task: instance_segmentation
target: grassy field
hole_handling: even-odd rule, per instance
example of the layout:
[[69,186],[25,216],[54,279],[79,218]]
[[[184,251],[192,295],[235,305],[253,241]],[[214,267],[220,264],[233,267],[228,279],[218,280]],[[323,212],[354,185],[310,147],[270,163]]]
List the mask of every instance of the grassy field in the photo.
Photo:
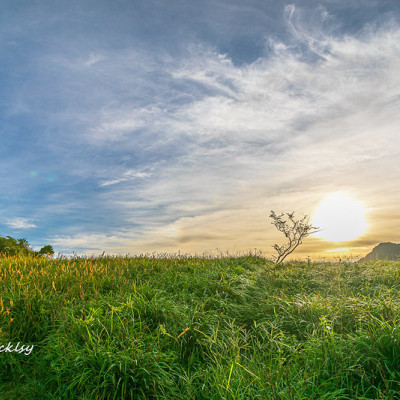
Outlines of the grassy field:
[[8,352],[0,352],[0,399],[208,399],[400,399],[400,262],[340,263],[290,262],[280,267],[260,257],[251,256],[223,258],[153,257],[87,259],[83,258],[51,260],[22,256],[0,258],[0,345],[14,344],[35,345],[30,355]]

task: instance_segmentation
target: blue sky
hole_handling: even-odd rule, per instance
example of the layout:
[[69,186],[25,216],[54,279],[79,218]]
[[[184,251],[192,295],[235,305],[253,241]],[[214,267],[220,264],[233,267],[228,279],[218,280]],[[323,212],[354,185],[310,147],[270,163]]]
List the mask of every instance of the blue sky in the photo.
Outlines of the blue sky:
[[[270,209],[312,215],[319,202],[332,193],[343,191],[364,204],[370,228],[362,237],[344,246],[362,254],[379,241],[400,241],[398,204],[400,200],[400,123],[400,2],[387,0],[337,1],[129,1],[17,1],[5,0],[0,3],[1,78],[0,115],[0,235],[26,238],[36,248],[51,243],[57,252],[78,254],[164,252],[244,251],[257,248],[268,254],[277,237],[268,219]],[[311,237],[303,247],[304,253],[326,254],[338,244]]]

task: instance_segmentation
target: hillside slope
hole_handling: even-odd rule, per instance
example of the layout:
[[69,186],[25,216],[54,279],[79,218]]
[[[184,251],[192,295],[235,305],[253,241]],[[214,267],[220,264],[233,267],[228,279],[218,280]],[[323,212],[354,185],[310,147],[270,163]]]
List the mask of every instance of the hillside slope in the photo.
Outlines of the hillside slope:
[[385,242],[378,245],[367,255],[359,261],[368,261],[383,260],[385,259],[390,260],[399,260],[400,254],[400,244],[393,243],[389,242]]

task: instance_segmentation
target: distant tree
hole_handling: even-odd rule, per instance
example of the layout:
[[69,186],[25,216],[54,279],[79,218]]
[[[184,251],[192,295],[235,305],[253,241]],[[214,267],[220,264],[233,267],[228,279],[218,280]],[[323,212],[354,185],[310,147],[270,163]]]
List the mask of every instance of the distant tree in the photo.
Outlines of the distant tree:
[[44,246],[39,252],[34,251],[30,246],[28,242],[25,238],[15,239],[10,236],[5,236],[7,237],[0,236],[0,254],[13,255],[21,254],[28,255],[39,255],[54,254],[54,250],[53,250],[52,246],[48,245]]
[[[25,238],[20,238],[22,239],[17,239],[16,242],[18,246],[24,249],[29,251],[30,249],[31,251],[30,246],[28,242]],[[8,237],[10,238],[9,235]]]
[[297,221],[294,219],[294,212],[290,213],[283,213],[278,215],[272,210],[269,217],[273,220],[272,224],[281,232],[283,233],[287,240],[287,243],[280,246],[276,244],[272,247],[277,251],[278,255],[274,257],[276,264],[282,263],[286,257],[292,253],[302,242],[303,239],[307,236],[318,231],[318,227],[314,227],[310,224],[308,215]]
[[15,239],[9,236],[5,237],[0,236],[0,253],[4,253],[10,255],[15,255],[19,253],[28,254],[32,251],[34,250],[30,249],[29,244],[26,239]]
[[51,245],[47,245],[43,247],[42,247],[38,253],[40,255],[53,255],[54,253],[53,247]]

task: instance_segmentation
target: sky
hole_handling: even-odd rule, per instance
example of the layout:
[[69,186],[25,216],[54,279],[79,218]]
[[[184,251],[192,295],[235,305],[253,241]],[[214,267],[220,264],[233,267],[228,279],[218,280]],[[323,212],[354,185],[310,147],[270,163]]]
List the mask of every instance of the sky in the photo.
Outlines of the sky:
[[285,240],[271,223],[270,210],[313,216],[322,201],[333,194],[344,194],[361,205],[368,228],[357,238],[340,242],[309,235],[295,253],[296,257],[335,257],[339,255],[364,255],[382,241],[400,242],[400,20],[400,2],[396,0],[327,0],[323,1],[237,0],[3,0],[0,4],[0,235],[27,239],[36,250],[50,243],[61,254],[115,254],[166,253],[200,254],[223,253],[238,254],[257,250],[268,256],[274,253],[272,246]]

